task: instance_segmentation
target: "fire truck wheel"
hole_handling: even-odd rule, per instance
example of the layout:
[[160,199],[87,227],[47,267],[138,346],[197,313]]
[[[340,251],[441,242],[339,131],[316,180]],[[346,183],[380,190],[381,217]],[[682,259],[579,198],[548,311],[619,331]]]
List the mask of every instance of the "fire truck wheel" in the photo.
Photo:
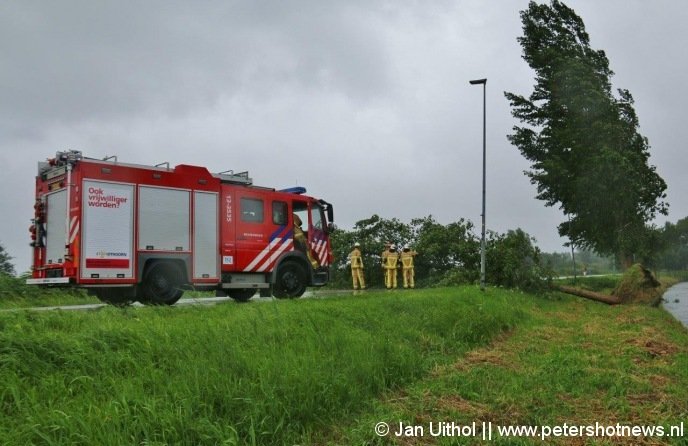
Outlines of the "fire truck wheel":
[[158,262],[153,265],[147,273],[144,280],[144,303],[155,305],[172,305],[178,301],[183,294],[183,290],[180,289],[181,283],[180,279],[181,275],[179,268],[172,263],[166,262]]
[[238,302],[247,302],[254,295],[256,291],[255,289],[246,288],[244,289],[229,289],[229,296],[233,299]]
[[292,261],[282,263],[277,272],[277,279],[274,285],[273,291],[275,298],[294,298],[302,296],[306,289],[306,273],[303,267],[297,263]]

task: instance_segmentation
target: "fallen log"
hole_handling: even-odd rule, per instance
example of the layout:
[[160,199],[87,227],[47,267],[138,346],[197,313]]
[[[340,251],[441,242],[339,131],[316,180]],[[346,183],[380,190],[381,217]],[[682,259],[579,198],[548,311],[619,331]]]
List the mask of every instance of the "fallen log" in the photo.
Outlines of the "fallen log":
[[617,297],[599,293],[566,286],[556,285],[555,284],[554,288],[562,292],[597,301],[605,303],[611,305],[622,304],[621,299]]

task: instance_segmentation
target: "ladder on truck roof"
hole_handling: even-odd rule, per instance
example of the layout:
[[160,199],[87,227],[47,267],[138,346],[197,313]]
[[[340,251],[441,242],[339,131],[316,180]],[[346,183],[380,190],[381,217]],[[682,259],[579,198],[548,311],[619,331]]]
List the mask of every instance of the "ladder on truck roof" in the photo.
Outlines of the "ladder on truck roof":
[[[54,159],[47,161],[38,163],[38,171],[40,175],[52,169],[56,166],[62,166],[66,164],[74,164],[82,159],[92,161],[110,163],[123,166],[138,168],[149,168],[168,171],[172,170],[169,162],[163,162],[152,166],[137,164],[119,163],[117,155],[107,156],[102,159],[84,157],[81,151],[73,150],[67,151],[58,151]],[[231,169],[211,175],[224,183],[247,185],[253,185],[253,180],[249,176],[249,172],[245,171],[236,173]]]
[[220,182],[226,183],[248,185],[253,185],[253,180],[249,176],[249,172],[247,171],[235,173],[233,170],[228,170],[212,175],[222,181]]

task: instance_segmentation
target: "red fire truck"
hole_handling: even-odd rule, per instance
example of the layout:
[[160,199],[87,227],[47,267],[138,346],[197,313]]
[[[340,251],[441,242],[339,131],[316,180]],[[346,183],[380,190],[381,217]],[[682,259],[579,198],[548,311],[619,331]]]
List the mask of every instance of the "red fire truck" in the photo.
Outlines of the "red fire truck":
[[118,305],[136,300],[146,303],[171,305],[181,297],[184,289],[216,290],[218,295],[227,295],[239,301],[249,300],[259,289],[261,295],[288,298],[302,296],[307,286],[321,286],[327,283],[332,256],[329,234],[333,229],[333,207],[325,201],[305,195],[305,188],[283,190],[254,186],[247,172],[237,173],[230,171],[213,174],[203,167],[182,164],[170,169],[168,163],[152,166],[125,164],[112,157],[102,160],[86,158],[78,151],[57,152],[56,158],[39,163],[36,181],[35,215],[30,228],[33,251],[32,277],[26,283],[52,286],[67,285],[84,287],[104,301]]

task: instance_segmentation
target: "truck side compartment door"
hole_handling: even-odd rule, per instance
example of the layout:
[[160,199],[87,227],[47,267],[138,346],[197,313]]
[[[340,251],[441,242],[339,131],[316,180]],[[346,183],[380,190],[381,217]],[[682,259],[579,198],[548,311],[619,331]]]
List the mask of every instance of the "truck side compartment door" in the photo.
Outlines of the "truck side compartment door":
[[132,279],[134,274],[134,234],[135,186],[131,184],[104,182],[92,180],[83,180],[83,186],[81,279]]
[[202,280],[219,279],[218,257],[219,253],[218,208],[218,194],[213,192],[194,191],[193,197],[194,201],[193,236],[193,280]]
[[139,220],[138,249],[144,251],[190,252],[190,191],[178,189],[147,186],[139,186]]

